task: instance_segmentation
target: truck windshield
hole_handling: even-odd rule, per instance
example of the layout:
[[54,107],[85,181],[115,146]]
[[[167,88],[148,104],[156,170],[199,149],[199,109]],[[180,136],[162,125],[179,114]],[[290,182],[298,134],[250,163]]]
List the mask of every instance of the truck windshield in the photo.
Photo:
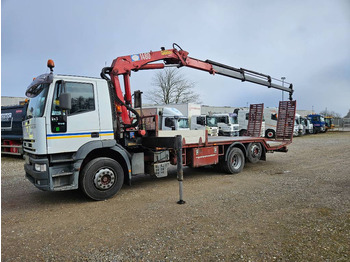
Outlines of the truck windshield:
[[179,128],[189,128],[188,119],[186,118],[181,118],[177,120],[179,121],[178,122]]
[[229,116],[230,123],[233,124],[237,124],[238,123],[237,116]]
[[333,123],[332,119],[330,118],[325,118],[325,121],[328,126],[331,126]]
[[46,83],[47,84],[42,84],[38,86],[38,89],[41,90],[35,97],[30,98],[30,100],[28,106],[26,118],[40,117],[43,116],[46,100],[49,87],[50,84]]
[[212,127],[216,127],[217,125],[217,119],[214,117],[208,117],[207,115],[207,126]]

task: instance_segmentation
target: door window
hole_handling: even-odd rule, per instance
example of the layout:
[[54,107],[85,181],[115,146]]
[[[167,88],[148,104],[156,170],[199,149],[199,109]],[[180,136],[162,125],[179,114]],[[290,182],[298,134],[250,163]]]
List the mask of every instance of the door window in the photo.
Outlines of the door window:
[[[93,84],[89,83],[67,82],[61,81],[57,81],[55,85],[55,90],[51,114],[51,129],[53,133],[62,132],[66,132],[67,128],[67,116],[74,115],[91,111],[95,111],[95,104],[93,88]],[[59,98],[62,93],[71,93],[71,110],[64,110],[60,108],[59,102]]]
[[66,82],[66,91],[64,92],[70,93],[72,98],[72,108],[69,113],[69,115],[91,111],[95,110],[94,94],[93,89],[93,85],[89,83],[82,83]]

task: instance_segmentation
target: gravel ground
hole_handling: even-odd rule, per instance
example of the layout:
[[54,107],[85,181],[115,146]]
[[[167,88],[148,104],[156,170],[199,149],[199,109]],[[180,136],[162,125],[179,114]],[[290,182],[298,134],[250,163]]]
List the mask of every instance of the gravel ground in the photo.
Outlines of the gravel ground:
[[145,176],[136,177],[131,187],[125,185],[115,198],[100,202],[89,201],[77,191],[63,192],[41,192],[24,179],[22,158],[1,157],[1,205],[1,261],[350,261],[350,132],[334,132],[295,138],[287,153],[267,154],[267,162],[261,161],[256,164],[246,164],[242,173],[235,175],[223,175],[212,168],[184,169],[184,195],[185,205],[178,205],[178,188],[175,169],[168,178],[156,179]]

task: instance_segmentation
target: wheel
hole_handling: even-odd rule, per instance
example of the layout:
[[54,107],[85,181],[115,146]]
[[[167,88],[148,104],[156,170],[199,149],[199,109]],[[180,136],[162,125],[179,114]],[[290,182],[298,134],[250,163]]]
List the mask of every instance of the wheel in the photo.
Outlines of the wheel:
[[121,188],[123,184],[124,180],[124,173],[122,168],[120,164],[116,161],[110,158],[101,157],[92,160],[84,167],[80,175],[79,182],[80,187],[84,194],[90,198],[94,200],[104,200],[110,198],[116,194]]
[[266,137],[270,139],[275,137],[275,131],[270,129],[268,129],[265,134],[265,138]]
[[243,154],[242,150],[236,147],[233,147],[230,151],[228,155],[227,161],[223,163],[223,167],[226,172],[230,174],[239,173],[241,172],[244,166],[245,160],[244,154]]
[[257,163],[260,159],[262,155],[262,147],[260,143],[250,143],[247,148],[247,158],[250,163]]

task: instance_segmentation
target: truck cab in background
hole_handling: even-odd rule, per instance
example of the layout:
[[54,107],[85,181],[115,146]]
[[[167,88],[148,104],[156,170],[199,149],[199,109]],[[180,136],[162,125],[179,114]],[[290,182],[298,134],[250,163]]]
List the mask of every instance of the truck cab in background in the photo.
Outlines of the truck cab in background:
[[[171,107],[159,106],[155,106],[157,107],[146,107],[142,109],[142,117],[149,116],[153,116],[158,115],[158,126],[159,130],[189,130],[189,123],[188,118],[183,115],[178,109]],[[136,111],[140,112],[140,109]],[[147,119],[146,122],[147,124]]]
[[294,129],[293,136],[301,136],[306,134],[306,127],[305,122],[304,122],[302,117],[298,114],[295,114],[295,118]]
[[208,131],[208,135],[211,136],[218,136],[218,129],[217,118],[213,116],[203,115],[192,115],[190,122],[191,122],[191,130],[204,130],[204,129]]
[[265,137],[268,138],[273,138],[276,136],[276,132],[278,116],[278,108],[270,108],[268,107],[264,109],[265,128],[266,129],[265,133]]
[[327,131],[333,129],[334,129],[335,125],[333,123],[333,118],[330,116],[326,116],[324,117],[325,121],[325,131]]
[[239,136],[239,126],[237,118],[237,114],[233,113],[225,113],[221,114],[213,114],[214,117],[216,117],[219,130],[219,135],[224,136]]
[[317,134],[318,133],[323,132],[321,133],[326,132],[326,125],[325,120],[323,116],[318,114],[310,114],[312,115],[308,115],[308,117],[313,125],[313,133]]
[[293,135],[296,136],[301,136],[307,134],[313,134],[313,125],[308,117],[302,117],[301,115],[297,114],[295,116],[294,132]]
[[2,106],[1,109],[1,153],[11,155],[23,155],[23,150],[22,146],[23,138],[22,122],[25,118],[27,110],[27,102],[23,102],[18,105],[8,106]]
[[301,120],[304,122],[306,134],[313,134],[313,123],[312,125],[311,120],[307,117],[301,117]]
[[[237,119],[239,126],[239,136],[243,136],[247,135],[248,126],[249,116],[249,109],[245,108],[236,108],[234,111],[235,114],[237,114]],[[260,136],[263,137],[265,136],[265,120],[263,119],[261,128],[261,132]]]

